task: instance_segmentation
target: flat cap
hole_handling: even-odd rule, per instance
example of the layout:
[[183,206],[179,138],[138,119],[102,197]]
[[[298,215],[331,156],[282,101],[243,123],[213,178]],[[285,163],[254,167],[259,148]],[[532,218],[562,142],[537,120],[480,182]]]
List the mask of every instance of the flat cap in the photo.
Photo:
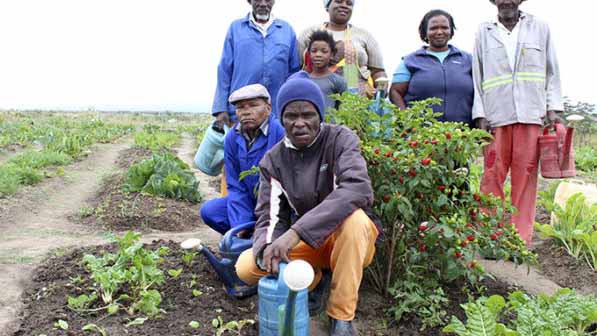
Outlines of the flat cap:
[[271,105],[271,98],[269,93],[263,85],[259,84],[252,84],[243,87],[233,92],[228,99],[229,103],[234,104],[240,101],[258,98],[262,98],[266,100]]

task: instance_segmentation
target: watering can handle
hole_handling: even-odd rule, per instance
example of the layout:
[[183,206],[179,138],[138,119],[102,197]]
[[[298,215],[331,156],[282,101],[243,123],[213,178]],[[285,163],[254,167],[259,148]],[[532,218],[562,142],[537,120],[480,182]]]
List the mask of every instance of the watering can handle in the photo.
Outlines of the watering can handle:
[[232,239],[240,232],[245,230],[254,228],[256,222],[252,221],[240,225],[235,227],[228,231],[226,233],[223,238],[223,246],[228,247],[232,246]]

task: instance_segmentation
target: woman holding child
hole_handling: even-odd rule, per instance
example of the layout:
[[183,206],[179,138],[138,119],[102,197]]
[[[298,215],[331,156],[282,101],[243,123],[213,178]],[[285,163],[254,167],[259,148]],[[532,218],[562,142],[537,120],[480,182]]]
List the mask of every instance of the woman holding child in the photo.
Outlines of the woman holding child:
[[313,69],[313,63],[308,51],[312,34],[319,30],[326,30],[331,33],[337,50],[336,55],[332,58],[330,70],[344,78],[347,85],[347,90],[365,96],[372,97],[374,93],[374,83],[375,79],[386,76],[384,68],[381,50],[373,36],[367,31],[349,24],[352,14],[355,0],[324,0],[324,5],[329,15],[329,22],[311,27],[304,31],[299,38],[299,45],[303,59],[304,69],[311,73]]

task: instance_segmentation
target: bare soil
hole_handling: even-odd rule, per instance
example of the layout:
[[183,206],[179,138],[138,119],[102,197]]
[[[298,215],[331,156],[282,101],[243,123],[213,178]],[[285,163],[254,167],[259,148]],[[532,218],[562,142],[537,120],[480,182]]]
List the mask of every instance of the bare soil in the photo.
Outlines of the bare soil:
[[556,283],[563,287],[574,288],[585,294],[597,293],[597,272],[591,269],[584,260],[578,260],[568,254],[564,248],[557,246],[551,239],[544,241],[536,246],[535,251],[538,255],[539,266],[538,267],[541,273]]

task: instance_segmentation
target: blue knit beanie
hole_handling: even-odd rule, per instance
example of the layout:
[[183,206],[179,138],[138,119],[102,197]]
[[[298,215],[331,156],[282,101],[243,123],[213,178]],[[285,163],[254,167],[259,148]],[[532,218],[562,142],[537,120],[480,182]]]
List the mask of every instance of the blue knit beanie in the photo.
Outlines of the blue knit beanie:
[[319,113],[321,121],[324,121],[325,105],[325,100],[320,87],[311,80],[308,73],[304,71],[300,71],[289,77],[287,81],[282,86],[279,91],[277,98],[277,110],[280,111],[280,120],[281,120],[286,106],[290,103],[296,101],[307,101],[313,104],[317,109]]

